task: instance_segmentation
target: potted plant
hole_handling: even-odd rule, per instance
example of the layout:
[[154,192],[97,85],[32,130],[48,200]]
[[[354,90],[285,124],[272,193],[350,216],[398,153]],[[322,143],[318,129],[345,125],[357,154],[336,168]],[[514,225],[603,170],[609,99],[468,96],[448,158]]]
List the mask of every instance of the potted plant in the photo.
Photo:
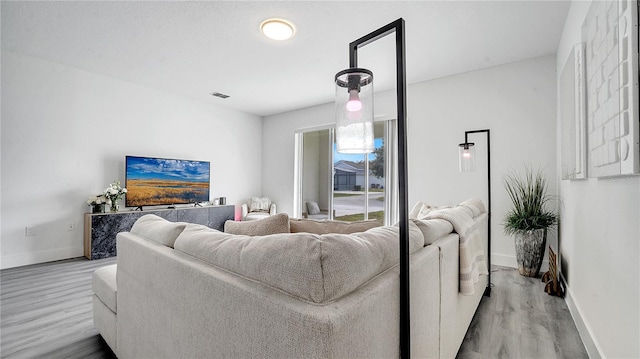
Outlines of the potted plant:
[[515,236],[516,255],[520,274],[529,277],[536,277],[539,273],[545,251],[547,230],[557,224],[558,216],[555,212],[546,208],[547,203],[554,197],[547,195],[547,183],[540,170],[535,175],[531,169],[525,168],[524,178],[519,177],[514,172],[503,178],[504,185],[512,202],[513,208],[506,214],[503,224],[506,234]]

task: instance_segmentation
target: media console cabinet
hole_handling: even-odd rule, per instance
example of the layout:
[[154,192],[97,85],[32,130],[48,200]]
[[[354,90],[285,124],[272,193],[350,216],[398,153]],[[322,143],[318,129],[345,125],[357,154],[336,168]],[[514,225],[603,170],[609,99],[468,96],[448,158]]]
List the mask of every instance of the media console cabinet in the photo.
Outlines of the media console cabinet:
[[186,222],[200,224],[222,231],[226,220],[233,220],[235,216],[235,205],[222,205],[218,206],[193,207],[170,209],[156,209],[140,211],[127,211],[115,213],[85,213],[84,256],[89,259],[98,259],[116,256],[116,233],[129,231],[137,219],[146,214],[153,214],[174,222]]

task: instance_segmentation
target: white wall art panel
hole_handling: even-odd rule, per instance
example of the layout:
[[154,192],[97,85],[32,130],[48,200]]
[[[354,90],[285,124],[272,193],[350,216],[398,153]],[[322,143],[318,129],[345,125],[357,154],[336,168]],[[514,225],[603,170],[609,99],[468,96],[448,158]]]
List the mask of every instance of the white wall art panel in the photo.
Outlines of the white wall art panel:
[[561,131],[561,168],[563,180],[582,179],[586,178],[586,96],[584,56],[585,48],[585,43],[579,43],[573,47],[560,76],[559,88],[561,100],[559,104]]
[[587,110],[588,140],[588,177],[599,177],[634,174],[640,173],[640,154],[638,104],[638,27],[637,1],[593,1],[582,26],[582,40],[586,42]]

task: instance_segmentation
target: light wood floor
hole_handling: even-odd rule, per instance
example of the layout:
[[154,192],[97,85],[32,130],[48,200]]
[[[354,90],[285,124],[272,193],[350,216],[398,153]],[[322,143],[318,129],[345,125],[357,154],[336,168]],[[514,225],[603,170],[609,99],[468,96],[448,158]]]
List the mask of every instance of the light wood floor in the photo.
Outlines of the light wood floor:
[[484,297],[471,323],[457,357],[459,359],[494,358],[569,358],[574,359],[589,358],[580,338],[566,303],[563,299],[544,293],[544,285],[539,278],[522,277],[515,268],[493,267],[492,278],[493,285],[490,298]]
[[113,354],[99,335],[93,324],[91,277],[94,270],[102,266],[115,263],[115,258],[90,261],[83,258],[74,259],[8,269],[0,270],[0,357],[5,358],[115,358]]
[[[98,267],[115,263],[115,258],[90,261],[80,258],[4,270],[0,271],[0,358],[115,358],[94,327],[92,319],[92,307],[91,274]],[[543,293],[543,285],[539,280],[519,276],[516,269],[494,268],[492,279],[494,287],[490,298],[484,297],[470,327],[457,358],[588,358],[564,300]]]

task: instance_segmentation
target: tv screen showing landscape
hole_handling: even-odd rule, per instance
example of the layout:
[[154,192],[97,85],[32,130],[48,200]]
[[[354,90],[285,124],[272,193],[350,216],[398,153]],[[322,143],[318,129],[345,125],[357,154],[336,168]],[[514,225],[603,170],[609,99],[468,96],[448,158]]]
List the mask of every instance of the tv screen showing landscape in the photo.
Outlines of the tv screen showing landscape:
[[126,156],[126,185],[127,191],[125,203],[127,207],[182,204],[209,201],[210,179],[210,163],[202,161]]

